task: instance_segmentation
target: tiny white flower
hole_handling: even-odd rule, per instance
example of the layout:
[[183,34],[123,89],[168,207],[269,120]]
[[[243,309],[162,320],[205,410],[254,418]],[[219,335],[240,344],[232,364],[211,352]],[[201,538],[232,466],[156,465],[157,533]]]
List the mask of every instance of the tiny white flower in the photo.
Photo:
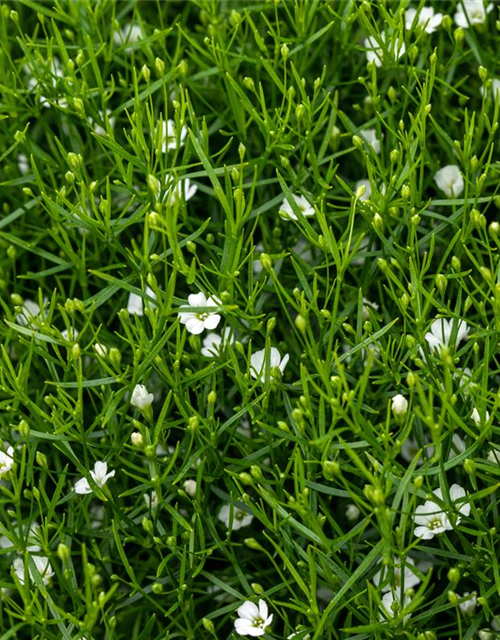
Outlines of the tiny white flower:
[[76,340],[79,334],[78,330],[74,328],[69,329],[71,330],[65,329],[61,331],[61,335],[64,339],[65,340],[69,342],[76,342]]
[[[252,354],[250,360],[250,375],[255,379],[260,379],[261,381],[265,381],[267,377],[266,356],[266,350],[262,349]],[[286,366],[289,360],[289,353],[282,357],[278,349],[274,347],[271,347],[269,353],[269,362],[270,376],[273,377],[272,369],[276,367],[283,373]]]
[[157,508],[158,504],[158,495],[156,491],[152,491],[151,493],[145,493],[143,497],[147,507],[152,511]]
[[426,33],[431,34],[441,25],[443,17],[442,13],[436,13],[432,7],[423,7],[419,12],[414,8],[410,8],[405,11],[405,23],[407,31],[411,29],[415,22],[415,27],[423,28]]
[[369,200],[372,192],[370,180],[366,179],[361,179],[356,182],[355,187],[355,194],[359,200],[364,201]]
[[[43,556],[39,556],[31,555],[37,569],[41,576],[44,584],[48,585],[51,579],[54,575],[54,572],[48,558]],[[25,574],[25,564],[23,558],[19,557],[13,561],[13,568],[21,584],[24,584]],[[34,579],[28,564],[28,569],[30,577],[33,580]]]
[[187,202],[198,192],[198,187],[188,178],[178,181],[174,186],[170,186],[166,188],[164,199],[168,201],[175,201],[179,202],[182,201]]
[[454,328],[454,321],[441,318],[434,320],[430,328],[430,332],[426,333],[424,337],[428,344],[431,350],[439,350],[444,346],[450,346],[455,347],[464,339],[468,336],[468,327],[465,321],[459,320],[456,327],[456,333],[455,344],[451,345],[450,343]]
[[0,478],[11,470],[14,464],[14,450],[12,446],[9,446],[6,451],[0,451]]
[[350,504],[346,507],[345,514],[348,521],[353,522],[357,520],[360,516],[361,513],[359,508],[354,504]]
[[[299,196],[295,194],[292,194],[293,200],[300,210],[303,216],[307,217],[315,215],[315,211],[314,208],[304,196]],[[283,220],[296,220],[298,219],[292,208],[292,206],[286,196],[285,196],[280,206],[278,213]]]
[[[131,315],[134,314],[140,316],[144,316],[143,304],[143,300],[142,296],[130,292],[127,305],[127,310]],[[156,295],[154,291],[147,285],[145,292],[148,297],[156,301]],[[149,306],[154,307],[155,305],[146,299],[146,305]]]
[[107,346],[101,343],[96,342],[93,346],[94,350],[95,350],[96,354],[102,358],[106,357],[108,350]]
[[107,131],[105,127],[106,119],[109,123],[111,128],[114,128],[116,120],[116,117],[111,116],[112,112],[110,109],[106,109],[105,112],[99,110],[99,120],[104,124],[100,124],[91,117],[88,118],[88,122],[93,129],[96,134],[103,136],[107,135]]
[[[494,78],[491,81],[491,86],[488,91],[492,94],[493,101],[495,101],[500,98],[500,79]],[[481,92],[483,96],[487,94],[485,87],[481,87]]]
[[134,406],[140,410],[150,407],[154,400],[154,393],[149,393],[145,385],[136,384],[133,391],[130,403]]
[[[382,610],[379,616],[380,620],[392,619],[395,617],[396,613],[394,609],[394,605],[399,605],[399,608],[404,610],[406,603],[406,598],[403,594],[403,600],[401,601],[399,593],[395,593],[390,591],[385,593],[382,599],[380,606]],[[407,621],[411,614],[404,615],[403,624]]]
[[250,601],[246,601],[239,607],[237,611],[239,618],[234,623],[235,630],[239,635],[246,636],[251,636],[255,637],[264,635],[268,626],[272,623],[273,614],[269,615],[268,606],[264,600],[260,599],[258,605]]
[[304,632],[298,631],[290,634],[287,638],[287,640],[291,640],[293,638],[297,638],[297,640],[310,640],[311,636],[309,633],[302,635],[300,635]]
[[492,463],[497,465],[500,464],[500,450],[495,449],[491,449],[487,455],[487,460]]
[[[233,508],[233,513],[232,530],[237,530],[245,526],[247,526],[251,523],[253,519],[253,515],[248,513],[242,509],[235,506]],[[219,512],[218,519],[228,527],[229,527],[230,517],[231,510],[229,505],[224,505]]]
[[26,155],[22,153],[20,153],[17,157],[18,166],[19,170],[22,175],[26,175],[30,170],[31,169],[29,160],[28,159]]
[[[180,311],[179,313],[180,323],[185,324],[188,332],[196,335],[201,333],[206,329],[212,330],[217,327],[221,319],[220,315],[207,310],[207,308],[216,307],[222,304],[220,300],[214,296],[207,298],[204,293],[192,294],[188,296],[188,304],[194,311]],[[198,308],[202,308],[204,311],[195,311]]]
[[452,445],[447,459],[451,459],[458,455],[466,450],[466,445],[463,439],[456,433],[452,435]]
[[404,570],[402,570],[403,564],[399,557],[394,557],[393,580],[390,585],[387,580],[390,574],[389,570],[385,567],[382,567],[373,577],[373,582],[376,586],[380,586],[382,583],[382,592],[389,591],[393,588],[400,592],[401,587],[405,591],[418,585],[421,581],[412,569],[415,565],[415,563],[411,557],[407,557],[404,563]]
[[473,384],[472,372],[467,366],[462,370],[457,369],[454,373],[452,378],[457,382],[458,390],[464,397],[468,397],[470,394],[470,389]]
[[392,402],[391,406],[393,413],[397,416],[402,416],[406,414],[408,409],[408,400],[401,394],[397,394],[392,398]]
[[39,304],[29,299],[25,299],[23,303],[20,313],[16,317],[16,322],[23,326],[27,326],[32,325],[33,320],[40,314],[41,310]]
[[186,126],[182,126],[179,135],[179,141],[177,136],[177,132],[174,121],[170,119],[163,122],[162,145],[162,152],[165,153],[170,150],[176,150],[184,145],[186,137],[188,132]]
[[184,491],[190,496],[193,497],[196,495],[197,487],[197,482],[192,479],[188,479],[184,481],[183,486]]
[[135,432],[132,432],[130,437],[132,445],[138,448],[141,448],[144,444],[144,439],[141,433],[139,432],[133,431]]
[[233,340],[233,335],[230,327],[226,327],[223,331],[221,335],[213,333],[207,334],[203,341],[203,346],[201,350],[201,354],[206,357],[215,357],[220,355],[228,344],[232,344]]
[[[474,408],[471,414],[471,418],[477,426],[480,426],[483,422],[483,420],[477,408]],[[484,418],[484,423],[485,423],[489,421],[490,415],[488,411],[485,411]]]
[[457,26],[468,29],[469,25],[482,24],[486,21],[487,15],[493,8],[493,4],[490,3],[485,9],[483,0],[462,0],[458,6],[458,10],[455,14],[454,19]]
[[[136,24],[133,25],[129,24],[122,27],[119,31],[115,31],[113,39],[116,46],[119,46],[123,44],[132,44],[140,42],[144,37],[141,27]],[[126,48],[127,52],[137,49],[137,47],[133,47],[127,46]]]
[[457,165],[447,165],[436,172],[434,179],[439,189],[444,192],[448,198],[457,198],[464,191],[464,180]]
[[[416,526],[414,533],[418,537],[427,540],[435,536],[448,530],[452,530],[453,527],[446,513],[437,503],[432,500],[426,500],[424,504],[417,507],[414,518]],[[461,501],[457,507],[459,514],[456,518],[456,526],[460,523],[462,514],[467,517],[470,513],[471,505],[462,501],[466,494],[465,490],[457,484],[453,484],[450,488],[449,492],[450,500],[454,503]],[[442,501],[443,497],[442,490],[439,488],[432,493]]]
[[[367,49],[366,53],[367,63],[374,62],[377,67],[381,67],[383,65],[384,53],[377,40],[373,35],[364,40],[364,47]],[[389,54],[392,59],[398,59],[406,52],[406,47],[403,40],[398,39],[392,41],[389,46]],[[380,35],[380,38],[385,44],[386,40],[386,35],[383,31]]]
[[[99,461],[94,464],[94,469],[89,472],[96,485],[101,488],[104,486],[109,479],[115,476],[115,470],[108,473],[107,470],[107,462]],[[88,481],[87,478],[80,478],[75,484],[74,489],[77,494],[87,494],[92,493],[93,490]]]
[[363,138],[378,156],[380,154],[381,146],[381,141],[377,137],[377,133],[375,129],[366,129],[360,132]]
[[472,596],[460,604],[459,603],[459,608],[462,613],[467,616],[471,616],[474,614],[477,604],[477,592],[470,593],[465,591],[462,597]]

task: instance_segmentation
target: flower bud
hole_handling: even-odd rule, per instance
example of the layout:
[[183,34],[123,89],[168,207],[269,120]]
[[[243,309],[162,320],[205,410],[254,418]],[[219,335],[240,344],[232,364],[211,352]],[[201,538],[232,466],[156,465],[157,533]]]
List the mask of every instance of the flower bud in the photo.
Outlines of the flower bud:
[[67,155],[67,162],[70,168],[74,173],[79,174],[81,170],[81,167],[83,159],[81,155],[70,151]]
[[70,550],[67,545],[63,543],[59,543],[57,549],[57,555],[62,562],[65,563],[70,559],[70,554],[71,556]]
[[401,417],[405,416],[408,410],[408,400],[401,394],[396,394],[392,399],[391,403],[391,407],[393,414],[397,417]]
[[461,45],[463,41],[465,38],[465,32],[463,28],[459,26],[454,32],[454,38],[457,45]]
[[146,64],[144,64],[141,69],[141,74],[146,82],[147,83],[149,83],[151,75],[151,72],[149,68]]
[[362,138],[356,135],[355,134],[352,138],[352,143],[355,148],[361,151],[364,150],[364,146]]
[[37,463],[42,469],[46,470],[48,469],[47,456],[43,453],[41,451],[37,451],[35,457]]
[[210,619],[206,618],[202,618],[202,624],[206,631],[211,634],[215,636],[215,629],[214,624]]
[[262,253],[260,256],[260,261],[263,268],[267,271],[272,271],[272,267],[273,265],[271,257],[266,253]]
[[163,585],[160,583],[156,582],[154,583],[153,583],[151,587],[151,591],[156,595],[160,595],[163,591]]
[[436,277],[436,285],[441,295],[444,295],[447,287],[447,279],[445,275],[441,274],[437,274]]
[[384,224],[383,220],[381,216],[378,212],[376,212],[373,218],[372,223],[373,227],[379,232],[383,231]]
[[246,77],[243,79],[243,83],[244,85],[249,91],[254,92],[255,92],[255,85],[254,80],[250,77]]
[[208,394],[207,399],[207,401],[209,405],[214,405],[216,401],[217,397],[217,395],[215,391],[213,390]]
[[486,68],[482,66],[479,66],[478,71],[478,73],[482,82],[484,83],[487,81],[488,77],[488,72]]
[[454,567],[449,570],[447,575],[449,582],[455,586],[457,585],[460,579],[460,572],[458,568]]
[[288,59],[289,53],[289,49],[285,42],[281,48],[281,55],[284,61],[285,61]]
[[143,448],[144,444],[144,439],[141,433],[139,432],[133,432],[131,435],[131,442],[134,447],[139,448]]

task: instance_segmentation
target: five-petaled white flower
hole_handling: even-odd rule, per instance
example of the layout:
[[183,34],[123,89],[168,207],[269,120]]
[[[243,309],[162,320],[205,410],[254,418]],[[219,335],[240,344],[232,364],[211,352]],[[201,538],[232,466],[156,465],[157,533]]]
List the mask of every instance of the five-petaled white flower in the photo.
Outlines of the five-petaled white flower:
[[186,126],[182,126],[178,134],[175,124],[173,120],[169,119],[165,122],[163,122],[162,147],[162,152],[165,153],[169,150],[175,150],[183,146],[188,132]]
[[201,350],[201,354],[206,357],[215,357],[220,355],[228,344],[232,344],[233,340],[233,334],[230,327],[227,327],[223,330],[221,335],[214,333],[207,334],[203,341],[203,346]]
[[388,579],[391,575],[387,568],[383,567],[373,576],[373,583],[377,586],[381,586],[383,592],[389,591],[394,588],[399,592],[401,588],[405,591],[418,585],[421,581],[414,571],[415,563],[411,557],[407,557],[403,564],[401,558],[394,557],[393,580],[389,583]]
[[[250,524],[253,519],[253,515],[248,513],[242,509],[234,506],[232,511],[233,513],[232,526],[232,530],[237,530],[241,528]],[[230,505],[224,505],[219,512],[218,517],[219,521],[223,522],[229,528],[231,510]]]
[[405,21],[406,29],[410,30],[413,26],[424,29],[426,33],[431,34],[441,25],[443,17],[443,13],[436,13],[432,7],[423,7],[419,12],[414,8],[410,8],[405,11]]
[[0,451],[0,478],[5,474],[11,470],[14,464],[14,450],[12,446],[9,446],[6,451]]
[[443,191],[448,198],[458,197],[464,191],[464,180],[457,165],[447,165],[436,172],[434,179],[439,189]]
[[[426,540],[431,539],[436,535],[440,534],[453,528],[446,512],[433,500],[426,500],[424,504],[417,507],[414,518],[416,526],[414,532],[415,536]],[[470,504],[464,503],[462,499],[466,496],[465,490],[457,484],[453,484],[449,490],[450,499],[453,503],[460,501],[458,508],[459,514],[456,518],[455,525],[459,525],[462,515],[467,517],[470,513]],[[442,503],[443,499],[442,490],[440,488],[432,492]]]
[[131,399],[131,404],[136,407],[140,410],[150,407],[154,400],[154,393],[149,393],[145,385],[136,384],[133,391]]
[[[90,474],[96,485],[101,489],[109,479],[115,476],[115,469],[107,474],[107,462],[97,461],[94,466],[94,470],[90,470]],[[75,484],[74,489],[77,494],[87,494],[92,493],[93,490],[88,481],[87,478],[80,478]]]
[[487,20],[487,15],[494,7],[492,3],[491,3],[485,8],[483,0],[462,0],[459,4],[456,12],[454,16],[455,23],[460,27],[467,28],[471,25],[478,24],[482,24]]
[[392,399],[391,407],[393,412],[396,416],[402,416],[406,414],[408,409],[408,400],[401,394],[396,394]]
[[[384,52],[376,38],[373,35],[364,40],[364,45],[366,49],[367,63],[374,62],[377,67],[383,66]],[[399,39],[393,39],[389,44],[389,48],[388,53],[392,59],[398,59],[405,53],[406,49],[404,41]],[[383,31],[380,35],[380,40],[385,43],[387,42],[386,35]]]
[[[379,616],[380,620],[393,619],[402,608],[403,612],[406,605],[406,597],[403,593],[402,601],[399,594],[389,590],[389,592],[385,593],[380,604],[381,611]],[[405,623],[411,615],[411,613],[404,616],[403,623]]]
[[[212,330],[217,327],[221,319],[220,315],[209,310],[209,308],[218,306],[222,304],[220,300],[214,296],[207,298],[203,292],[196,294],[192,294],[188,296],[188,304],[194,311],[179,311],[180,323],[185,324],[188,332],[194,334],[200,334],[206,329]],[[200,311],[196,311],[199,307]]]
[[[424,337],[428,344],[431,350],[438,350],[445,346],[456,346],[464,339],[468,336],[468,326],[464,320],[459,320],[455,329],[453,320],[447,320],[443,318],[439,318],[434,320],[430,328],[430,332],[426,333]],[[456,337],[453,345],[450,344],[454,329]]]
[[381,141],[377,138],[377,134],[376,130],[372,128],[373,129],[366,129],[360,132],[364,139],[377,155],[381,154],[380,153],[381,147]]
[[239,618],[235,621],[234,626],[237,633],[244,636],[261,636],[266,633],[266,629],[271,623],[273,618],[273,614],[269,615],[268,606],[264,600],[260,599],[257,605],[250,601],[246,601],[239,607],[237,611]]
[[258,351],[252,354],[250,360],[250,375],[255,379],[259,379],[264,382],[268,376],[268,370],[270,376],[274,378],[273,369],[278,368],[282,375],[289,360],[289,353],[282,357],[278,349],[274,347],[270,347],[269,354],[268,364],[267,366],[266,350],[264,349]]
[[[315,211],[314,208],[304,196],[299,196],[295,194],[291,194],[295,203],[300,210],[303,216],[307,217],[315,215]],[[278,212],[281,218],[285,220],[297,220],[298,218],[293,210],[289,199],[285,196],[281,204]]]
[[[51,579],[54,575],[54,572],[48,558],[44,556],[37,556],[33,555],[31,556],[38,571],[45,585],[48,585]],[[25,564],[23,558],[17,557],[13,562],[13,568],[21,584],[24,584],[25,580]],[[33,575],[28,564],[28,569],[30,577],[33,581]]]

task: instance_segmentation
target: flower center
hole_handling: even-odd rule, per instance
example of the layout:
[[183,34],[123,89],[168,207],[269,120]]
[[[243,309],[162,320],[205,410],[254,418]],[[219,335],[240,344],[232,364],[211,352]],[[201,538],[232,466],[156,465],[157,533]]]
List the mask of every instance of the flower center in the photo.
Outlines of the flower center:
[[202,312],[204,313],[199,313],[197,314],[197,318],[202,321],[205,321],[210,315],[210,313],[208,312]]
[[265,619],[264,621],[264,619],[260,617],[257,617],[253,619],[252,626],[256,628],[264,628]]
[[441,518],[439,516],[435,516],[431,521],[429,521],[428,527],[430,530],[434,530],[440,528],[443,526]]

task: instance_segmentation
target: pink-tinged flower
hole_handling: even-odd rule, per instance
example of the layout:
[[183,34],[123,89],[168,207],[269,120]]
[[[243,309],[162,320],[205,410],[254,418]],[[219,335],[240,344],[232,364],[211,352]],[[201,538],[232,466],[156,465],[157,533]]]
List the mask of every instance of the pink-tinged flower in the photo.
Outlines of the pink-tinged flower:
[[414,8],[410,8],[405,11],[405,21],[406,29],[409,30],[413,28],[422,28],[426,33],[431,34],[441,25],[443,17],[443,13],[436,13],[432,7],[423,7],[419,12]]
[[454,344],[450,344],[452,336],[454,332],[454,326],[455,322],[452,320],[447,320],[443,318],[439,318],[434,320],[430,328],[430,332],[426,333],[424,337],[428,344],[431,350],[439,350],[445,346],[450,347],[455,347],[464,339],[468,337],[468,327],[465,321],[460,320],[456,323]]
[[212,330],[217,327],[221,319],[220,315],[211,311],[210,308],[217,307],[222,304],[220,300],[214,296],[207,298],[204,293],[192,294],[188,296],[188,305],[194,310],[190,311],[179,311],[180,323],[185,324],[188,332],[196,335],[202,333],[205,329]]
[[[252,354],[250,360],[250,375],[255,379],[260,379],[261,381],[265,381],[267,377],[267,373],[268,369],[266,365],[266,350],[262,349]],[[272,346],[269,351],[269,362],[270,376],[274,378],[273,369],[278,368],[282,375],[289,360],[289,353],[282,357],[278,349]]]
[[[305,197],[292,194],[293,200],[302,213],[302,215],[306,217],[315,215],[315,209]],[[281,204],[278,212],[281,218],[285,220],[297,220],[298,218],[294,212],[291,204],[287,197],[285,196]]]
[[463,178],[457,165],[447,165],[436,172],[434,179],[439,189],[444,192],[448,198],[457,198],[463,192],[465,184]]
[[239,607],[237,611],[239,618],[235,621],[234,626],[236,631],[239,635],[256,637],[264,635],[268,626],[272,623],[273,614],[269,615],[268,606],[264,600],[260,599],[258,605],[250,601],[246,601]]
[[[101,489],[109,479],[115,476],[115,470],[107,473],[107,462],[97,461],[94,466],[94,470],[90,470],[90,474],[96,485]],[[88,481],[87,478],[82,478],[75,483],[74,489],[77,494],[87,494],[92,493],[93,490]]]

